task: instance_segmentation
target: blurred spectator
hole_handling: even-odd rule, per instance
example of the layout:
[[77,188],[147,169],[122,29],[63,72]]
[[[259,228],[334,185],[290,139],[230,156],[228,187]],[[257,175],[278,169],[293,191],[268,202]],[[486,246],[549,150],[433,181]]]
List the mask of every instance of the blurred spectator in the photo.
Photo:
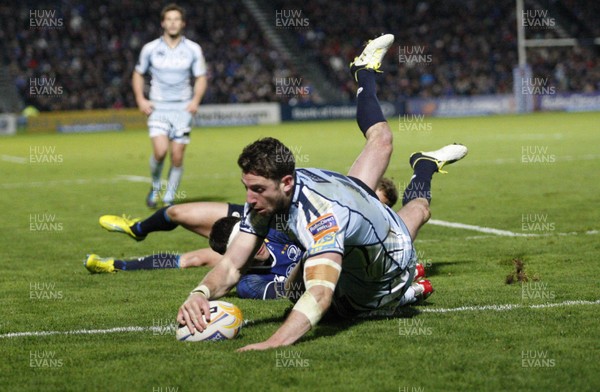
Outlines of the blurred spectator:
[[[449,0],[445,1],[415,0],[383,0],[375,2],[360,0],[269,0],[272,10],[300,10],[310,23],[304,28],[291,30],[306,55],[321,68],[348,100],[353,100],[356,86],[346,67],[360,51],[365,39],[387,31],[397,37],[383,65],[385,73],[380,80],[379,98],[383,100],[394,101],[412,97],[424,97],[512,93],[512,70],[518,62],[514,0]],[[12,0],[0,4],[0,49],[18,88],[27,103],[44,110],[135,107],[130,85],[131,74],[142,44],[160,36],[157,16],[165,2],[154,0],[139,2],[128,0],[102,2],[93,0],[27,3]],[[309,85],[309,94],[289,96],[277,93],[277,78],[297,78],[295,70],[265,38],[254,20],[240,0],[217,1],[205,0],[193,2],[178,2],[187,10],[190,22],[184,34],[202,45],[209,68],[209,87],[202,103],[257,102],[315,102],[318,98]],[[528,61],[536,78],[544,78],[559,93],[577,91],[600,92],[600,70],[597,49],[593,47],[527,48]],[[600,10],[600,3],[580,0],[559,1],[598,36],[600,29],[595,18]],[[61,27],[32,27],[31,11],[54,10],[63,23]],[[31,95],[31,79],[49,82],[63,89],[61,94]],[[527,27],[526,38],[559,38],[558,28],[539,29]],[[535,3],[526,0],[526,9],[534,9]]]
[[[0,15],[3,25],[0,35],[4,63],[8,65],[26,105],[34,105],[43,111],[106,108],[136,107],[131,88],[131,75],[143,43],[158,38],[161,33],[159,17],[163,2],[154,0],[139,2],[129,0],[105,2],[95,1],[65,1],[59,2],[37,2],[31,5],[13,1],[3,2],[0,6]],[[202,46],[209,69],[209,86],[202,103],[259,102],[287,101],[291,98],[276,93],[274,75],[283,74],[294,76],[293,66],[287,64],[263,36],[258,26],[248,13],[240,0],[217,1],[206,0],[201,2],[177,2],[186,9],[189,21],[184,34]],[[41,94],[31,90],[31,85],[45,84],[55,88]]]

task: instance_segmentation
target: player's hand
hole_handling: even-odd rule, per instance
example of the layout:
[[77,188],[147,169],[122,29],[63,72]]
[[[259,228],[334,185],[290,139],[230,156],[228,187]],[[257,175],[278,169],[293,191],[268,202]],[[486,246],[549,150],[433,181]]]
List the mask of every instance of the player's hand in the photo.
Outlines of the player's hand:
[[274,344],[267,342],[269,341],[265,341],[263,342],[247,345],[235,351],[238,351],[236,352],[257,351],[261,351],[277,347],[279,346]]
[[137,103],[139,110],[145,114],[147,116],[148,116],[153,112],[154,108],[154,106],[151,101],[148,100],[144,98],[144,99],[139,100]]
[[201,333],[207,326],[207,324],[210,320],[210,308],[208,299],[203,295],[199,293],[195,293],[190,295],[180,308],[177,317],[178,322],[187,326],[191,333],[195,333],[196,329]]
[[199,104],[192,101],[192,102],[189,103],[186,108],[186,111],[194,115],[196,114],[199,106]]

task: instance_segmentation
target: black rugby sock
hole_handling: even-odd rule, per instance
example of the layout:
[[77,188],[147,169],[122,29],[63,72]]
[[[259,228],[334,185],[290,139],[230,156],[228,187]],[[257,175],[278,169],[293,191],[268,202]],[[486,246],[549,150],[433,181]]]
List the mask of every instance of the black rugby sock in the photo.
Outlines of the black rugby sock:
[[140,236],[144,236],[152,232],[159,231],[170,231],[175,229],[179,224],[172,222],[168,216],[166,211],[168,207],[163,207],[155,212],[155,213],[148,218],[144,220],[133,225],[131,229],[136,235]]
[[431,182],[433,175],[438,169],[436,163],[432,161],[423,159],[419,161],[415,164],[414,173],[409,184],[404,191],[402,205],[405,205],[412,200],[418,198],[426,198],[430,204],[431,202]]
[[366,69],[357,71],[358,86],[357,95],[357,122],[362,133],[366,134],[367,130],[373,125],[377,123],[386,121],[381,109],[376,93],[376,86],[375,77],[376,73],[371,70]]
[[180,256],[176,254],[165,253],[146,256],[131,260],[114,260],[114,268],[119,270],[126,271],[146,269],[160,269],[179,268],[179,260]]

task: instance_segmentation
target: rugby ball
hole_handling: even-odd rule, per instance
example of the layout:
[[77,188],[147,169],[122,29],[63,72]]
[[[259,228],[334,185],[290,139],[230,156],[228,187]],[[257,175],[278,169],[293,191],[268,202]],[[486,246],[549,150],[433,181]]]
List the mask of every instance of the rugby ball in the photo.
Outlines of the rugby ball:
[[243,321],[242,311],[236,306],[230,303],[222,301],[209,301],[210,311],[210,321],[203,332],[196,331],[193,335],[186,325],[180,324],[176,332],[176,340],[189,342],[202,341],[219,341],[234,338],[238,334],[242,327]]

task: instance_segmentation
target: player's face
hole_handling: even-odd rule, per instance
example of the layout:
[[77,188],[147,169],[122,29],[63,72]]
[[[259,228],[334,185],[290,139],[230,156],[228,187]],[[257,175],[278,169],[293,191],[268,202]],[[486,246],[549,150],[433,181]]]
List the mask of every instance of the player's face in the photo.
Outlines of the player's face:
[[293,187],[293,177],[290,175],[286,176],[280,180],[273,180],[260,176],[245,172],[242,176],[242,182],[246,189],[246,202],[249,203],[255,212],[262,216],[269,216],[275,213],[285,211],[289,206],[289,202],[291,198],[291,191]]
[[161,22],[161,26],[165,32],[167,34],[171,37],[176,37],[180,35],[185,25],[180,12],[175,10],[173,10],[165,13],[163,21]]
[[254,257],[254,260],[262,262],[267,261],[270,256],[269,252],[264,242],[263,243],[257,252]]

